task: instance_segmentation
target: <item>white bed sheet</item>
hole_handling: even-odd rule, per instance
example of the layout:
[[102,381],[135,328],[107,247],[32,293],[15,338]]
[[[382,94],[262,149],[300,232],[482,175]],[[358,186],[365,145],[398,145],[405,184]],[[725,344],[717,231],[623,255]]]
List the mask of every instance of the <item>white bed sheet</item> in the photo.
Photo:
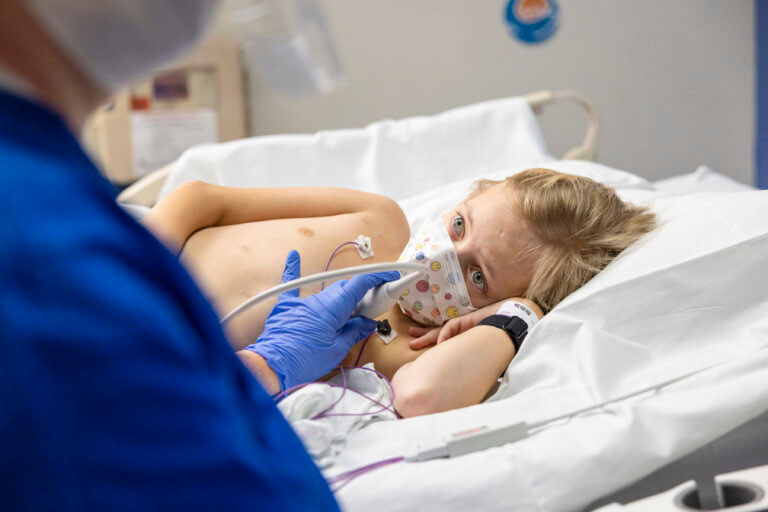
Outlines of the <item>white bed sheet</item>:
[[668,195],[673,194],[710,193],[733,192],[740,192],[752,190],[756,190],[756,188],[750,185],[742,183],[720,173],[705,165],[701,165],[693,172],[667,178],[653,182],[653,187],[662,194]]

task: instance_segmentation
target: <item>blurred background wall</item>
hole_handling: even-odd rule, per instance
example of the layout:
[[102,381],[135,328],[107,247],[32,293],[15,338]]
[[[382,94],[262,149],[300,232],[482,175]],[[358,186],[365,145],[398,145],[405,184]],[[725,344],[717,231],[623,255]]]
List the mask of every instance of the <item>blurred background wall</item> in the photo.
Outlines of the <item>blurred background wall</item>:
[[[590,98],[600,111],[602,129],[598,143],[597,161],[639,174],[653,180],[692,171],[702,163],[743,182],[754,183],[755,83],[754,0],[560,0],[560,28],[552,38],[540,45],[529,46],[508,35],[503,19],[504,0],[324,0],[328,19],[348,80],[345,85],[327,95],[295,99],[274,94],[257,78],[249,80],[249,130],[252,135],[311,132],[322,129],[358,127],[380,119],[429,114],[470,103],[545,89],[575,89]],[[540,119],[551,154],[559,155],[582,139],[586,116],[577,106],[563,105],[548,108]]]

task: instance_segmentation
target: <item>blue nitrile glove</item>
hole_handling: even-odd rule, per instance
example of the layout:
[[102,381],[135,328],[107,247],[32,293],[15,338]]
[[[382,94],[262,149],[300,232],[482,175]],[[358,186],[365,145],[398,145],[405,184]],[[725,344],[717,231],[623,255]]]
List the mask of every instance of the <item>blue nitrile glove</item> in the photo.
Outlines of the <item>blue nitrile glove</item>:
[[[304,382],[310,382],[328,373],[342,361],[353,345],[373,333],[376,328],[376,321],[360,317],[349,318],[357,305],[368,290],[385,282],[399,279],[399,273],[394,271],[357,275],[348,280],[337,281],[319,293],[305,298],[299,298],[298,288],[281,294],[274,308],[268,315],[263,333],[256,342],[246,348],[263,357],[278,377],[283,390]],[[287,282],[300,277],[300,255],[294,250],[288,254],[282,281]]]

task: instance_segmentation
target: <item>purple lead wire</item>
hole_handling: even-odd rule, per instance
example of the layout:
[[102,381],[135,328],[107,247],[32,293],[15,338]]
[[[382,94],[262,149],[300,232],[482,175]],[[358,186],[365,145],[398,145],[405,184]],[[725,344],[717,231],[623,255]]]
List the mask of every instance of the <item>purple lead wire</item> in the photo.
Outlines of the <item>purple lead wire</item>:
[[[354,365],[348,368],[340,364],[338,368],[342,376],[342,385],[327,382],[321,383],[333,388],[343,388],[340,396],[330,405],[309,419],[314,420],[326,417],[337,416],[365,416],[377,414],[386,410],[400,417],[394,409],[395,392],[391,382],[380,372],[371,368],[357,366],[369,337],[363,343]],[[359,369],[372,372],[381,378],[388,386],[391,398],[389,404],[385,405],[375,399],[355,390],[347,388],[347,383],[345,369]],[[333,492],[337,492],[356,478],[370,471],[405,460],[400,456],[375,462],[362,467],[351,470],[332,477],[327,480],[330,486],[338,482],[338,487],[332,488]],[[369,400],[380,407],[380,409],[365,413],[329,413],[343,398],[348,390]],[[296,385],[277,393],[273,398],[277,403],[294,392],[316,382],[309,382]],[[333,258],[340,249],[347,245],[359,246],[358,242],[350,241],[341,244],[333,251],[325,266],[324,271],[327,271]],[[321,285],[321,291],[325,287],[325,281]]]
[[339,482],[341,484],[332,489],[333,492],[337,492],[353,480],[358,477],[366,473],[385,466],[405,460],[403,456],[402,456],[381,460],[340,474],[326,479],[330,486]]
[[[397,412],[393,409],[395,394],[394,389],[390,381],[380,372],[372,368],[353,366],[349,367],[340,365],[339,368],[343,377],[343,384],[338,384],[326,382],[313,382],[300,384],[287,389],[277,394],[273,397],[276,402],[280,401],[290,394],[311,384],[323,384],[333,388],[342,388],[342,392],[339,398],[335,402],[325,409],[311,418],[313,420],[333,416],[366,416],[380,413],[386,410],[397,415]],[[345,369],[358,369],[368,371],[374,373],[384,381],[389,389],[391,398],[390,403],[386,405],[371,397],[353,389],[347,388]],[[381,408],[374,411],[362,413],[327,413],[340,402],[347,390],[363,397],[372,402]]]
[[[323,271],[327,271],[329,267],[332,260],[338,251],[345,246],[351,244],[356,246],[360,246],[357,242],[353,241],[349,241],[341,244],[333,251],[328,260]],[[325,283],[324,280],[321,284],[321,291],[324,289]]]
[[339,368],[342,376],[342,391],[338,398],[330,405],[319,413],[312,417],[311,420],[315,420],[320,418],[325,417],[326,413],[334,408],[343,398],[347,390],[346,375],[344,371],[344,367],[340,364],[338,368]]

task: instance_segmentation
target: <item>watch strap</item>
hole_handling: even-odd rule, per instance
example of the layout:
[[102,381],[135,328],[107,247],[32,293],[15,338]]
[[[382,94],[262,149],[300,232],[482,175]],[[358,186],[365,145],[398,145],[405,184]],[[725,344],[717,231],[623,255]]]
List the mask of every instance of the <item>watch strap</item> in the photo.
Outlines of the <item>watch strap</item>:
[[521,345],[528,333],[528,323],[523,319],[518,316],[509,316],[501,314],[494,314],[482,320],[478,325],[487,325],[499,328],[503,330],[507,333],[515,347],[515,353],[519,351]]

